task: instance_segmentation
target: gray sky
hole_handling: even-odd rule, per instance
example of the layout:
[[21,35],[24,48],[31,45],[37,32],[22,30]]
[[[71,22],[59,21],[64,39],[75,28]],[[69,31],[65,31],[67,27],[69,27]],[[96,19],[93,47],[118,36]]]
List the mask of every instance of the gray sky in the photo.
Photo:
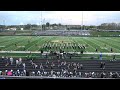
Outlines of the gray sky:
[[[43,23],[49,22],[52,23],[56,23],[69,24],[67,25],[72,24],[81,25],[82,21],[82,11],[5,11],[0,11],[0,24],[4,25],[3,21],[5,21],[5,24],[8,25],[17,25],[17,24],[19,25],[31,23],[29,24],[39,24],[37,25],[41,24],[41,12],[42,12],[42,19]],[[120,11],[83,11],[83,24],[86,25],[98,25],[102,23],[109,23],[113,22],[120,23]]]

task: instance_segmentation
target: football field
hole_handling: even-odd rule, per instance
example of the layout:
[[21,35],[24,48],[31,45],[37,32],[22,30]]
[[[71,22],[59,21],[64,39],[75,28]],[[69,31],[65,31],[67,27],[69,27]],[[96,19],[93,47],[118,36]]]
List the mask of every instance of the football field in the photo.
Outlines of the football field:
[[111,52],[111,47],[113,51],[113,52],[118,53],[120,53],[120,38],[118,37],[72,37],[56,36],[1,36],[0,39],[0,50],[3,51],[38,51],[42,50],[47,51],[53,50],[51,51],[59,51],[61,49],[65,51],[66,52],[81,52],[79,51],[84,50],[84,52],[95,52],[96,48],[98,51],[99,52],[104,52],[108,53]]
[[66,52],[81,52],[79,51],[84,50],[84,52],[95,52],[96,48],[98,51],[99,52],[104,52],[108,53],[111,52],[111,47],[113,51],[113,52],[118,53],[120,53],[120,38],[118,37],[72,37],[68,36],[70,37],[62,36],[0,36],[0,50],[3,51],[41,51],[39,50],[48,51],[59,51],[61,49],[65,51]]
[[[31,53],[32,51],[32,57],[40,57],[40,51],[43,50],[45,52],[55,51],[58,52],[60,51],[60,49],[66,52],[76,52],[80,53],[82,49],[84,51],[84,55],[82,55],[82,58],[85,59],[91,58],[93,56],[97,57],[95,59],[99,58],[99,55],[102,51],[104,59],[112,59],[112,58],[111,54],[115,52],[118,59],[120,58],[120,38],[118,37],[83,37],[59,36],[0,36],[0,56],[6,56],[21,57],[25,57],[31,55],[30,51]],[[81,58],[81,55],[80,54],[79,59]],[[111,53],[111,48],[112,48],[112,52]],[[97,48],[97,53],[96,51]]]

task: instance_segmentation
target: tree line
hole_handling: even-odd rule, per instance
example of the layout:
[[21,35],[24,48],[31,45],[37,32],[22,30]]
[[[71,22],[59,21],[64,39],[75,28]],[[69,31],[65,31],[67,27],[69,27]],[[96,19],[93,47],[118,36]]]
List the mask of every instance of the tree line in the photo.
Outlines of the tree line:
[[[68,27],[71,25],[62,25],[61,23],[55,24],[57,23],[51,24],[48,22],[46,24],[42,24],[42,28],[48,27],[52,27],[57,26],[55,27],[60,27],[64,26],[69,29],[77,29],[90,30],[97,30],[95,29],[104,30],[120,30],[120,23],[103,23],[99,25],[95,26],[97,25],[82,25],[84,26],[79,25],[79,27],[75,26],[77,27],[73,26],[75,27]],[[37,28],[41,27],[41,25],[33,24],[27,24],[25,25],[0,25],[0,29],[14,28],[18,29],[23,28],[26,30],[28,30],[32,28]]]

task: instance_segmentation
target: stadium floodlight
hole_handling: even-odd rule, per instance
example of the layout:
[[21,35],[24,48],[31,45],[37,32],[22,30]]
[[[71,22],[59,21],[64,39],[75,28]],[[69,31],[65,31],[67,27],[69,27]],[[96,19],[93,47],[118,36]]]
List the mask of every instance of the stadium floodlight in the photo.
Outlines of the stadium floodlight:
[[42,10],[41,12],[41,31],[42,29]]
[[6,28],[5,23],[5,19],[3,20],[4,30]]
[[83,28],[83,10],[82,13],[82,20],[81,31]]

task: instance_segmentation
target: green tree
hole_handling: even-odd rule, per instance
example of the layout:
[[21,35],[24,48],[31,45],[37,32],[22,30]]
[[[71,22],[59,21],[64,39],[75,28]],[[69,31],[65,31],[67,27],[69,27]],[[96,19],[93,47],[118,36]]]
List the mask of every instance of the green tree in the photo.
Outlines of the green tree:
[[31,28],[31,24],[27,24],[26,26],[25,24],[25,29],[30,29]]
[[48,21],[46,24],[46,27],[49,27],[50,25],[50,23]]

